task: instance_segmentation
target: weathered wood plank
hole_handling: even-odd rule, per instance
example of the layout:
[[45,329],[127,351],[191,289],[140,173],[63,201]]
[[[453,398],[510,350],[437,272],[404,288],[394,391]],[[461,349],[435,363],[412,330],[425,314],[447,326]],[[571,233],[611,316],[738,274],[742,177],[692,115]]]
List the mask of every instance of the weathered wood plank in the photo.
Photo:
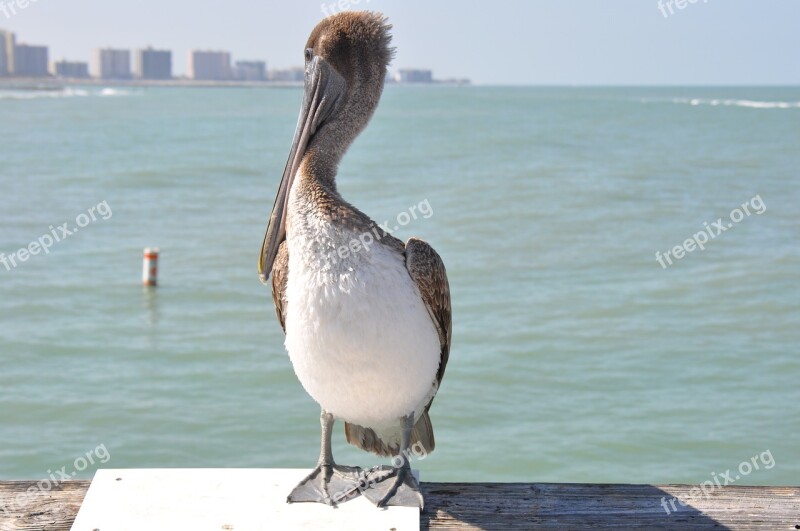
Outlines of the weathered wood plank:
[[[423,488],[428,509],[423,515],[422,528],[441,530],[464,530],[481,529],[504,530],[541,529],[684,529],[690,530],[711,529],[750,530],[754,529],[789,530],[800,529],[800,487],[756,487],[732,486],[713,489],[708,496],[692,496],[686,508],[676,501],[674,512],[670,502],[676,496],[685,499],[697,486],[685,485],[652,486],[648,485],[557,484],[426,483]],[[670,513],[662,506],[662,498]]]
[[69,531],[91,482],[89,481],[66,481],[51,487],[48,492],[39,488],[36,481],[0,481],[0,531],[37,530]]
[[[707,496],[697,496],[696,485],[625,485],[575,484],[423,483],[427,508],[422,516],[422,529],[446,530],[597,529],[682,529],[751,530],[755,529],[788,530],[800,529],[800,487],[763,487],[729,486],[710,490]],[[39,490],[33,481],[0,481],[0,531],[37,530],[69,530],[89,486],[90,481],[67,481],[47,491]],[[670,501],[674,497],[691,498],[686,508],[676,501],[674,512]]]

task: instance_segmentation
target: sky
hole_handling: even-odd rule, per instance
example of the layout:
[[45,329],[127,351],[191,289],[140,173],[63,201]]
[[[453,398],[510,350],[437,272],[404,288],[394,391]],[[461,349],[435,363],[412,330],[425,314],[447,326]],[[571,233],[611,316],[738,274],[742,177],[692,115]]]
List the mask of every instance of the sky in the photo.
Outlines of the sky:
[[185,74],[188,49],[222,49],[232,52],[234,60],[267,60],[269,69],[302,65],[303,47],[310,31],[325,14],[347,9],[383,11],[392,22],[397,55],[391,68],[431,68],[436,78],[467,77],[477,84],[502,85],[800,85],[800,0],[660,0],[592,0],[498,0],[493,2],[470,0],[114,0],[0,0],[0,28],[16,31],[18,42],[50,45],[50,58],[89,61],[94,47],[142,48],[148,45],[172,50],[175,75]]

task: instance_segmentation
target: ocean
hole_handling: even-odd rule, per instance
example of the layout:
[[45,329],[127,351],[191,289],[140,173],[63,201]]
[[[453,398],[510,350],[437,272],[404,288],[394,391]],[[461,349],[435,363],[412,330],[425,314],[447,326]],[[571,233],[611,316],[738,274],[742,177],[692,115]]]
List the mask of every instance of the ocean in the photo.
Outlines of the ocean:
[[[414,464],[424,481],[526,481],[652,483],[700,483],[729,470],[739,484],[796,485],[800,476],[800,289],[800,88],[534,88],[389,86],[371,124],[343,159],[338,180],[342,195],[379,222],[388,222],[399,238],[423,237],[437,249],[447,265],[452,293],[453,342],[445,379],[430,411],[438,449]],[[268,288],[258,283],[256,261],[299,111],[301,89],[145,88],[108,86],[30,92],[0,89],[0,332],[0,479],[40,479],[61,468],[71,477],[89,478],[97,467],[313,467],[319,452],[319,410],[294,377]],[[369,466],[383,461],[345,444],[342,424],[337,422],[333,451],[339,463]],[[160,247],[159,288],[141,286],[142,250]]]

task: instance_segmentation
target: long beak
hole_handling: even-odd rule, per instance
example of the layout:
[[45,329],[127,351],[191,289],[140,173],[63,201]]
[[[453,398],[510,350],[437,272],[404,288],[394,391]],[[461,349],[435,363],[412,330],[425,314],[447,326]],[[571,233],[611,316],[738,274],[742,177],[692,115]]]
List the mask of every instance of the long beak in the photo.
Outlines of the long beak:
[[288,159],[280,183],[261,250],[258,268],[260,281],[266,285],[280,245],[286,236],[286,220],[289,195],[296,175],[311,138],[325,122],[334,114],[346,91],[346,81],[332,66],[319,56],[315,56],[308,64],[306,69],[303,102]]

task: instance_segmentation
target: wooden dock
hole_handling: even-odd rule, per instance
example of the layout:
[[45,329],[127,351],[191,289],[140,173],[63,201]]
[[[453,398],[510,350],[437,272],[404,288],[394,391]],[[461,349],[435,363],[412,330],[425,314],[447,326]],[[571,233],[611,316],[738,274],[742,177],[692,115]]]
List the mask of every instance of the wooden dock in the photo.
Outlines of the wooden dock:
[[[679,485],[552,484],[548,483],[422,483],[427,507],[421,516],[420,529],[437,530],[505,530],[550,529],[556,530],[603,529],[771,530],[800,530],[800,487],[764,487],[728,486],[711,490],[707,496],[698,496],[697,486]],[[46,492],[39,491],[35,481],[0,481],[0,531],[35,530],[69,530],[89,487],[90,481],[67,481]],[[685,507],[675,502],[676,511],[672,511],[671,499],[676,498],[690,500]],[[15,501],[19,495],[28,496],[22,510]]]

